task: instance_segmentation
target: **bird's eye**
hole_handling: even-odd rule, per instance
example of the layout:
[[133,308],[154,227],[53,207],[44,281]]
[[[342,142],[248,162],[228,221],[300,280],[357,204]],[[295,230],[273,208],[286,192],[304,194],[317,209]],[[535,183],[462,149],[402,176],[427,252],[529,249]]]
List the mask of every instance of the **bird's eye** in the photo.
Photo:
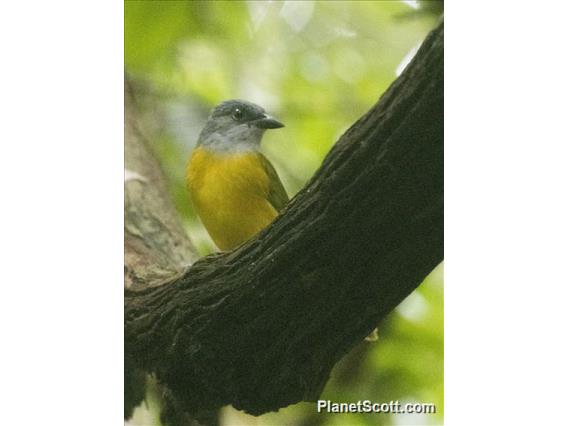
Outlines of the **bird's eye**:
[[243,112],[238,108],[236,108],[233,113],[232,116],[232,118],[236,121],[237,121],[241,120],[243,116]]

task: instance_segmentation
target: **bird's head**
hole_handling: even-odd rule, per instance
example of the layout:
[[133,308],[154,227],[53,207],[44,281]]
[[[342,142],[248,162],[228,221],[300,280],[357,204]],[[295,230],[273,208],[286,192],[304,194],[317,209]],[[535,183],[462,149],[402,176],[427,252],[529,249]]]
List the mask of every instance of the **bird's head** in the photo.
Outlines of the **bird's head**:
[[266,114],[263,108],[253,103],[242,100],[227,100],[216,106],[213,110],[206,124],[199,137],[198,144],[213,150],[229,152],[252,150],[258,150],[263,134],[266,129],[274,129],[284,127],[284,125],[272,117]]

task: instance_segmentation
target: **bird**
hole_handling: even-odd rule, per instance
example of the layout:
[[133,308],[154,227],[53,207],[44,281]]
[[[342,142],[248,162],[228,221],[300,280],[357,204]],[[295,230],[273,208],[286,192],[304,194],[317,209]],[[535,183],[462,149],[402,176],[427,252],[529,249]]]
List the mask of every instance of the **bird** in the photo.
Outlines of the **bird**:
[[266,130],[282,128],[284,124],[266,113],[262,107],[251,102],[232,98],[221,103],[212,110],[187,163],[186,174],[186,183],[195,211],[217,247],[222,251],[231,250],[248,240],[270,224],[289,201],[288,195],[273,165],[260,151],[261,141]]

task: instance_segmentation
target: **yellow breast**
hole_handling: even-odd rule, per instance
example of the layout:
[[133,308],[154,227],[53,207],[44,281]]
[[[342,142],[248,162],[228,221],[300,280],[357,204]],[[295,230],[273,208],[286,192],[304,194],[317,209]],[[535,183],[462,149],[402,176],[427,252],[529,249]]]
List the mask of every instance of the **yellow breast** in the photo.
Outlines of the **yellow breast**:
[[222,250],[229,250],[249,239],[270,223],[276,217],[277,212],[268,200],[270,185],[269,179],[256,152],[235,153],[216,153],[199,146],[194,151],[187,166],[187,185],[195,208],[203,223],[216,245]]

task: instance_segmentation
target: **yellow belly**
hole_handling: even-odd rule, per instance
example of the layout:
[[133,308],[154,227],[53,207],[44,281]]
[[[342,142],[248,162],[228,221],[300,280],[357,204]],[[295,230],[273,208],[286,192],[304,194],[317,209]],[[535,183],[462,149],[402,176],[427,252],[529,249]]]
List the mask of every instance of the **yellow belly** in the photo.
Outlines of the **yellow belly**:
[[217,246],[222,250],[229,250],[249,239],[269,224],[277,216],[277,212],[268,200],[270,184],[268,177],[257,154],[253,152],[224,154],[212,152],[200,147],[194,150],[187,167],[187,185],[195,208],[203,224]]

